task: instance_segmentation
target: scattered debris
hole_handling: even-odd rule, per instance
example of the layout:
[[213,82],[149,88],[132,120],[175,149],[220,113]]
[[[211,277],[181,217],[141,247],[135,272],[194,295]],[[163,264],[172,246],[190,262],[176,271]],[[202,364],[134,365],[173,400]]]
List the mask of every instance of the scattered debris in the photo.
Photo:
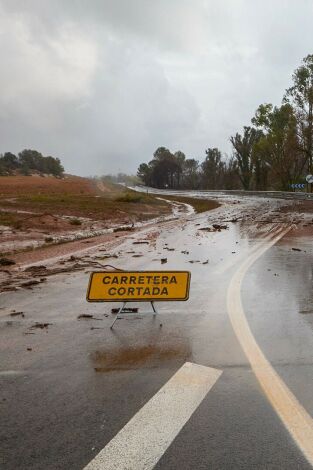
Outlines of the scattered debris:
[[36,322],[35,324],[30,327],[30,329],[36,329],[34,328],[42,329],[46,329],[50,326],[54,324],[50,323],[42,323]]
[[226,225],[212,224],[212,225],[214,229],[219,231],[222,230],[228,229],[228,226]]
[[293,252],[294,251],[301,252],[302,250],[301,249],[292,247]]
[[213,224],[212,227],[203,227],[198,229],[198,230],[211,232],[215,232],[228,229],[228,226],[226,225]]
[[175,251],[175,248],[171,248],[165,247],[162,249],[170,251]]
[[[123,309],[123,313],[138,313],[139,308],[134,308],[128,307],[130,308],[125,308]],[[121,308],[112,308],[111,311],[112,314],[115,314],[119,313],[120,309]]]
[[104,320],[101,318],[97,318],[93,316],[95,315],[91,314],[81,314],[76,318],[79,319],[87,319],[100,320]]
[[105,259],[114,258],[118,258],[118,255],[114,254],[109,254],[105,255],[101,257],[98,258],[100,259]]
[[141,257],[144,255],[142,254],[135,254],[131,257],[133,257],[138,258],[136,257]]
[[30,281],[26,281],[20,284],[21,287],[25,287],[27,288],[40,283],[40,281],[36,280],[28,280]]
[[203,265],[209,264],[209,260],[205,260],[207,261],[202,262]]
[[120,226],[122,227],[117,227],[113,229],[113,232],[130,231],[132,231],[135,229],[131,226],[124,226],[126,227]]
[[24,319],[25,315],[22,311],[16,312],[17,311],[12,311],[10,314],[11,317],[20,316],[22,316]]
[[149,244],[149,241],[143,240],[141,241],[135,241],[132,243],[136,245],[141,244]]
[[32,348],[28,347],[27,350],[28,351],[32,351]]
[[24,269],[24,272],[30,272],[34,273],[38,272],[42,272],[42,271],[47,269],[45,265],[32,265],[34,266],[30,266]]
[[188,262],[192,264],[195,263],[200,263],[200,261],[198,260],[189,260]]
[[161,264],[163,264],[167,263],[167,258],[161,258]]
[[0,259],[0,266],[8,266],[16,264],[15,261],[12,260],[8,258],[2,257]]
[[189,251],[185,250],[180,252],[183,254],[189,255]]

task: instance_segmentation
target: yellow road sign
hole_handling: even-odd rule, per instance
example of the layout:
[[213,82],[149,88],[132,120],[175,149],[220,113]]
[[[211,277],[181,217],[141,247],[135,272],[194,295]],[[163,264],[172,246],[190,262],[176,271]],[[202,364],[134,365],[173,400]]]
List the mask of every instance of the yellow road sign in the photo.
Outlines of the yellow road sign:
[[140,301],[184,301],[188,300],[191,273],[186,271],[141,271],[132,272],[122,271],[112,271],[110,272],[97,272],[91,273],[87,294],[87,299],[89,302]]

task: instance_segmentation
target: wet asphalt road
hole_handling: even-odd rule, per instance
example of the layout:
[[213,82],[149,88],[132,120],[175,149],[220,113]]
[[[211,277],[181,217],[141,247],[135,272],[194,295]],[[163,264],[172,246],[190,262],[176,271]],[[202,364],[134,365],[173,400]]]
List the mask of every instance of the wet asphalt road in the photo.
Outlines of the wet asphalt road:
[[[223,370],[222,375],[158,462],[155,469],[307,469],[311,468],[265,396],[235,335],[227,312],[226,295],[229,284],[239,265],[270,231],[275,231],[279,224],[252,222],[251,213],[264,219],[279,208],[282,202],[247,198],[239,204],[233,204],[238,199],[226,201],[225,206],[209,213],[186,216],[128,236],[114,251],[119,258],[107,261],[122,269],[157,269],[190,270],[192,274],[189,302],[160,303],[158,307],[163,327],[151,317],[119,320],[114,331],[109,330],[111,304],[86,304],[85,295],[90,270],[53,276],[43,286],[0,295],[0,422],[0,468],[6,470],[27,469],[49,469],[54,470],[83,469],[174,374],[187,361]],[[313,247],[310,237],[296,237],[294,229],[253,264],[244,279],[242,290],[242,301],[247,319],[257,342],[276,371],[309,414],[313,416],[313,317],[312,276]],[[198,230],[216,221],[229,220],[244,214],[243,221],[227,222],[229,229],[212,233]],[[7,316],[11,308],[25,313],[25,318]],[[97,320],[77,320],[78,315],[91,312]],[[46,329],[30,329],[35,322],[52,323]],[[133,245],[133,241],[150,237],[150,244]],[[160,260],[166,256],[169,262],[161,267]]]

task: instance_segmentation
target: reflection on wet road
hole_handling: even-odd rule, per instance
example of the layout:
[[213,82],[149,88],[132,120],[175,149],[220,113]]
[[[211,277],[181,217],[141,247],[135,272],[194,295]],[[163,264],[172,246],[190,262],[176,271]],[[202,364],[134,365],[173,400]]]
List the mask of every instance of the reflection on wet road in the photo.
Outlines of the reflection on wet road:
[[[309,238],[299,236],[302,224],[309,223],[305,214],[287,214],[281,211],[283,201],[236,197],[223,200],[223,206],[209,213],[191,214],[147,228],[109,246],[99,247],[79,257],[84,268],[51,276],[45,284],[1,295],[0,325],[1,353],[0,395],[2,459],[1,468],[54,469],[84,468],[157,393],[186,362],[223,370],[223,374],[198,405],[155,465],[156,469],[225,468],[307,469],[311,466],[272,407],[258,382],[236,335],[228,315],[227,294],[231,281],[248,257],[260,252],[284,227],[291,227],[290,232],[256,259],[242,279],[241,302],[251,331],[266,358],[310,417],[313,413],[313,373],[312,270],[313,248]],[[104,264],[130,270],[190,270],[192,274],[189,302],[158,303],[163,329],[149,316],[118,320],[116,331],[109,330],[111,304],[86,304],[85,295],[90,270],[98,270]],[[25,316],[9,316],[13,309]],[[33,328],[36,322],[48,327]],[[213,224],[224,227],[215,230]]]

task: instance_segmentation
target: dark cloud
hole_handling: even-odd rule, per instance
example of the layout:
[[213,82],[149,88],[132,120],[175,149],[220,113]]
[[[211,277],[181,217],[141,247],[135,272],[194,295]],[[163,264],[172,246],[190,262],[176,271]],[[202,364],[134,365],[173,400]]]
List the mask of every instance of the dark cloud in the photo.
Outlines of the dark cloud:
[[224,151],[229,151],[229,136],[248,123],[260,102],[280,102],[285,88],[290,84],[292,71],[311,50],[313,32],[311,26],[313,7],[311,1],[278,0],[274,1],[222,0],[216,1],[190,0],[93,0],[89,2],[82,0],[0,0],[1,60],[0,131],[1,151],[17,151],[25,147],[37,148],[44,153],[58,156],[64,161],[67,171],[83,174],[93,174],[114,171],[135,171],[140,162],[149,159],[157,146],[164,145],[173,150],[182,149],[191,157],[202,158],[206,147],[218,146]]

